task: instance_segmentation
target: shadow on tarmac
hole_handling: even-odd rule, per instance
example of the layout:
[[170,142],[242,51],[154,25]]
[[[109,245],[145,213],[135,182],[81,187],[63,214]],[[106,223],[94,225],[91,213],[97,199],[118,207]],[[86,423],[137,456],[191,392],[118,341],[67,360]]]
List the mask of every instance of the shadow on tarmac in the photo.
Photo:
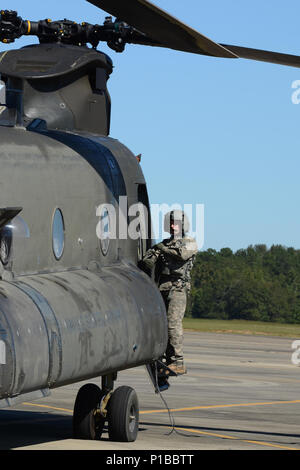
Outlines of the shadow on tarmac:
[[[73,439],[72,420],[72,416],[53,413],[30,411],[8,410],[0,410],[0,450],[7,450],[56,441],[69,439]],[[108,441],[109,439],[106,426],[102,434],[100,441]],[[144,431],[144,427],[140,426],[139,432]]]
[[0,410],[0,450],[8,450],[20,447],[65,439],[72,438],[72,416],[67,416],[51,413],[44,413],[27,411],[5,410]]

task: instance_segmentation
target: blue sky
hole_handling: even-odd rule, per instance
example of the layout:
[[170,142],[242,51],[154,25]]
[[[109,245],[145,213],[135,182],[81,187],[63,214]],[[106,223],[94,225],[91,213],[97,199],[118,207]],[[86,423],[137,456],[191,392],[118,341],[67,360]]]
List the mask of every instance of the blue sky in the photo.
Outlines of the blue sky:
[[[112,105],[111,136],[117,138],[137,154],[142,153],[142,168],[147,181],[150,200],[152,204],[204,204],[204,245],[201,249],[229,247],[235,250],[259,243],[285,245],[300,249],[299,187],[300,167],[300,105],[292,103],[293,82],[300,79],[300,69],[239,59],[233,60],[211,58],[159,48],[128,45],[124,54],[118,54],[103,45],[99,47],[112,58],[115,68],[109,83]],[[295,0],[284,2],[273,0],[242,2],[238,0],[188,0],[154,0],[156,4],[215,41],[300,55],[300,41],[299,28],[300,4]],[[46,2],[11,0],[1,5],[3,9],[16,9],[24,19],[38,20],[49,17],[53,20],[62,18],[101,24],[106,14],[84,0],[70,0]],[[19,47],[37,41],[32,38],[24,38],[9,46],[2,45],[2,50]]]

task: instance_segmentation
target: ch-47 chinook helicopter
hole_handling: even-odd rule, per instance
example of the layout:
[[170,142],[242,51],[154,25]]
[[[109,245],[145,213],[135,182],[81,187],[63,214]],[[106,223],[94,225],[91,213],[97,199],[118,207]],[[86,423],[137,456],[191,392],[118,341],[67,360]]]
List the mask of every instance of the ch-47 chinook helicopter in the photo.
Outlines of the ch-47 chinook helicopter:
[[[137,158],[120,142],[109,137],[110,117],[110,99],[106,83],[112,71],[112,62],[107,55],[96,50],[100,42],[106,42],[114,51],[123,52],[127,43],[161,47],[210,56],[234,59],[238,57],[300,67],[300,57],[272,52],[215,43],[146,0],[87,0],[118,19],[106,18],[103,25],[77,24],[68,20],[35,22],[21,19],[14,11],[2,10],[0,20],[0,40],[7,44],[24,35],[33,35],[39,39],[39,44],[0,53],[0,74],[5,86],[5,98],[0,111],[0,408],[47,395],[52,388],[101,376],[101,387],[88,383],[79,389],[74,408],[74,436],[87,439],[99,438],[106,420],[111,440],[135,441],[138,430],[138,402],[134,389],[126,386],[113,389],[118,371],[146,364],[155,364],[164,353],[167,342],[167,326],[165,308],[160,294],[154,282],[138,268],[138,262],[151,244],[151,237],[126,237],[119,234],[120,217],[117,218],[117,237],[107,237],[110,232],[107,204],[114,207],[127,227],[131,220],[126,209],[120,207],[121,197],[126,197],[127,206],[139,203],[149,209],[146,184]],[[150,222],[147,218],[145,224],[149,232]]]

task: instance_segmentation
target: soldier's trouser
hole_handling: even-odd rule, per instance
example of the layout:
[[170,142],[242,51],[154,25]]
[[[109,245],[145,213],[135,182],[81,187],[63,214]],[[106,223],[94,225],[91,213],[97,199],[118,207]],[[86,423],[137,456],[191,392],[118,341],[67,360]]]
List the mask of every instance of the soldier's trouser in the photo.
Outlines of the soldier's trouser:
[[168,344],[166,354],[167,364],[178,360],[183,360],[183,330],[182,321],[185,313],[187,300],[186,290],[175,290],[171,289],[170,291],[162,291],[161,293],[164,299],[166,307],[167,312],[168,328]]

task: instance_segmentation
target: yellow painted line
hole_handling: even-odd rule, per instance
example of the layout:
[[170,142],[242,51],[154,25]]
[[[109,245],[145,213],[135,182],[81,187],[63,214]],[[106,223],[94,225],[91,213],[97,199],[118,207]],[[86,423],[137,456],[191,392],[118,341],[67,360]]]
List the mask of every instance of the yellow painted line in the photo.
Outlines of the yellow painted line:
[[275,444],[273,444],[261,441],[257,441],[241,439],[238,437],[213,433],[204,432],[204,431],[193,430],[186,428],[177,427],[174,429],[190,432],[199,434],[203,435],[207,435],[212,437],[216,437],[234,440],[238,440],[241,442],[249,443],[259,445],[272,447],[279,448],[287,450],[300,450],[298,449],[289,447]]
[[279,448],[287,450],[290,450],[299,451],[300,449],[292,448],[285,446],[283,446],[275,444],[268,443],[257,441],[244,440],[243,442],[251,443],[259,445],[267,446],[272,447]]
[[29,406],[33,406],[45,408],[60,411],[64,411],[73,413],[73,410],[62,408],[55,407],[47,405],[32,403],[24,402],[21,404]]
[[[202,406],[183,408],[174,409],[170,409],[171,412],[188,411],[192,411],[204,409],[230,408],[231,407],[241,407],[262,406],[266,405],[289,404],[293,404],[300,403],[300,400],[295,400],[293,401],[284,401],[262,402],[248,403],[217,405],[212,405]],[[169,411],[166,408],[161,410],[149,410],[141,411],[140,414],[164,413],[166,413]]]
[[272,377],[270,380],[265,378],[256,378],[249,376],[242,377],[240,376],[223,376],[207,374],[197,373],[192,373],[194,374],[189,374],[193,377],[204,377],[213,379],[217,379],[232,380],[240,382],[242,381],[245,382],[259,382],[272,383],[276,382],[285,383],[300,383],[300,379],[292,379],[277,377]]
[[[279,401],[265,402],[243,403],[235,404],[213,405],[208,405],[192,407],[180,408],[174,409],[170,409],[170,412],[192,411],[204,409],[214,409],[223,408],[240,407],[263,406],[267,405],[290,404],[299,404],[300,400],[295,400],[291,401]],[[61,411],[69,412],[73,413],[73,410],[69,409],[55,407],[48,405],[24,402],[23,405],[40,407],[45,408]],[[157,410],[148,410],[140,411],[140,414],[169,413],[169,410],[165,409],[159,409]]]

